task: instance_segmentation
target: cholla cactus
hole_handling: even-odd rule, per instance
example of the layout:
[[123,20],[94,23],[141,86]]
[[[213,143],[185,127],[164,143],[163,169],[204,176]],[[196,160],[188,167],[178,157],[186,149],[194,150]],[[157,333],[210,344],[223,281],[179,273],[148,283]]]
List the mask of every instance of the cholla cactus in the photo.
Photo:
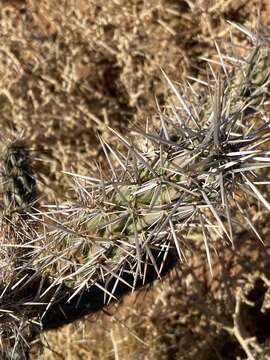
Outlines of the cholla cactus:
[[[12,278],[2,279],[5,286],[1,297],[0,316],[5,334],[11,335],[7,323],[11,323],[17,332],[26,324],[38,323],[45,329],[54,328],[85,314],[97,311],[110,302],[115,301],[124,294],[163,276],[176,264],[176,253],[181,261],[186,261],[192,241],[203,241],[209,265],[211,271],[211,257],[217,240],[233,244],[235,231],[244,224],[248,225],[260,241],[264,242],[249,214],[249,206],[257,200],[269,212],[270,206],[264,194],[269,180],[264,175],[264,169],[270,166],[268,143],[270,139],[269,102],[269,82],[270,48],[268,38],[260,33],[254,35],[243,28],[253,42],[249,55],[244,59],[227,58],[218,51],[220,64],[224,75],[212,73],[208,82],[200,81],[202,88],[198,91],[190,85],[186,86],[182,94],[172,82],[164,75],[172,91],[175,101],[168,105],[163,111],[159,110],[160,125],[158,129],[134,130],[126,138],[111,129],[121,145],[115,148],[101,140],[108,165],[109,171],[97,178],[73,174],[78,198],[77,203],[43,207],[40,211],[32,203],[36,196],[33,176],[23,157],[22,166],[17,166],[18,174],[13,178],[7,164],[18,164],[15,153],[8,149],[9,157],[4,158],[4,175],[10,183],[4,192],[4,203],[18,215],[21,205],[28,225],[30,220],[35,224],[29,235],[23,231],[23,241],[13,238],[19,248],[27,248],[27,260],[18,266],[13,266]],[[7,243],[6,232],[2,231],[3,250]],[[9,190],[15,183],[18,191]],[[13,219],[12,226],[17,226],[17,220]],[[200,239],[196,238],[192,234],[201,234]]]
[[[32,256],[32,248],[28,245],[36,235],[34,222],[30,215],[33,211],[33,207],[37,200],[36,180],[33,175],[29,154],[26,146],[23,141],[13,139],[6,142],[6,146],[2,149],[2,173],[1,192],[3,196],[1,226],[1,234],[0,265],[1,283],[0,288],[3,305],[0,317],[4,324],[1,328],[1,339],[5,339],[10,337],[10,354],[6,353],[5,357],[17,359],[16,352],[13,351],[15,343],[18,345],[17,351],[21,354],[19,358],[23,360],[24,348],[20,340],[19,329],[23,324],[22,317],[18,314],[17,316],[18,296],[22,295],[21,291],[16,292],[17,285],[29,276],[30,272],[28,264]],[[11,319],[5,317],[5,304],[9,303]],[[16,340],[16,332],[18,336]]]
[[[80,204],[61,208],[61,219],[66,213],[65,222],[51,233],[53,247],[62,255],[56,260],[57,253],[53,253],[50,261],[54,261],[56,274],[61,274],[61,280],[80,291],[100,279],[107,281],[111,278],[117,276],[120,283],[124,271],[134,274],[134,280],[131,285],[134,290],[138,279],[144,277],[146,263],[140,260],[145,254],[154,267],[158,277],[160,270],[152,253],[152,249],[158,250],[165,257],[170,246],[174,245],[181,261],[185,258],[185,249],[188,245],[190,229],[195,228],[197,232],[201,232],[211,269],[211,246],[218,237],[233,243],[233,229],[242,218],[261,241],[262,239],[248,216],[248,206],[258,199],[269,211],[269,206],[260,189],[265,182],[261,179],[262,169],[270,165],[267,148],[270,134],[267,107],[268,102],[269,48],[268,39],[258,35],[253,37],[254,47],[246,60],[234,60],[233,69],[230,73],[225,66],[223,58],[220,54],[220,61],[225,74],[224,79],[215,74],[209,82],[206,96],[202,93],[196,94],[194,88],[186,89],[186,94],[182,95],[165,75],[178,103],[167,107],[164,113],[160,113],[160,131],[151,133],[137,130],[132,132],[130,138],[125,138],[112,130],[127,151],[114,149],[102,140],[101,141],[111,174],[98,178],[74,176]],[[234,211],[234,220],[230,215]],[[239,214],[237,219],[235,209]]]

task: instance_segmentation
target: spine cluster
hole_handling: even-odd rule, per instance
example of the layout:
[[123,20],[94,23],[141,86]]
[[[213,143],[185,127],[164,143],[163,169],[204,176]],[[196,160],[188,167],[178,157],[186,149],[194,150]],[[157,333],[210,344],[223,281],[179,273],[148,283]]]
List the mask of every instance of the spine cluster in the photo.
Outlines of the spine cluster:
[[[257,201],[268,212],[270,208],[265,196],[268,182],[266,170],[270,164],[268,147],[270,138],[269,119],[269,44],[266,38],[252,35],[253,47],[247,59],[231,59],[233,65],[225,67],[225,59],[219,53],[219,61],[223,74],[214,74],[199,92],[190,86],[182,94],[164,73],[175,100],[159,113],[160,123],[157,129],[152,131],[136,129],[127,138],[112,130],[125,151],[101,141],[110,172],[98,178],[74,175],[80,205],[63,206],[61,215],[62,227],[58,227],[50,233],[55,248],[60,255],[55,263],[56,274],[69,286],[75,289],[75,295],[101,279],[105,284],[115,277],[121,282],[125,273],[133,274],[133,281],[129,284],[133,291],[139,278],[144,280],[149,264],[153,266],[158,277],[162,268],[163,261],[157,266],[156,253],[165,260],[172,246],[178,254],[180,261],[185,261],[195,233],[203,242],[209,265],[211,271],[211,258],[218,240],[234,245],[235,231],[241,226],[249,227],[259,241],[263,242],[250,213],[250,206]],[[106,285],[104,291],[110,300],[115,295],[106,291]],[[52,261],[57,257],[55,252],[47,261]]]
[[2,172],[3,201],[3,205],[6,210],[15,210],[20,213],[33,204],[37,197],[36,186],[36,181],[31,166],[29,153],[27,147],[23,142],[16,141],[8,145],[4,151],[3,159]]

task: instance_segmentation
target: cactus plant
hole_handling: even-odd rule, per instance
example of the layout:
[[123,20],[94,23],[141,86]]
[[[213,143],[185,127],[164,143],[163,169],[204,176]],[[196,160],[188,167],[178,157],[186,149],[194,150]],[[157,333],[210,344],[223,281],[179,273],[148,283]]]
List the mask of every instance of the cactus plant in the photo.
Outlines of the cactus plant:
[[121,296],[161,277],[175,266],[177,257],[183,262],[187,260],[192,241],[203,241],[210,271],[211,261],[217,240],[234,245],[235,230],[246,224],[259,240],[264,242],[249,214],[249,206],[258,201],[268,212],[270,207],[265,195],[269,181],[265,171],[270,165],[268,146],[270,138],[269,103],[269,80],[270,50],[268,38],[260,31],[255,34],[241,28],[250,38],[252,45],[248,57],[240,59],[223,56],[218,48],[219,61],[222,72],[218,73],[211,72],[208,81],[200,80],[202,89],[196,90],[196,86],[186,85],[181,93],[177,86],[163,73],[172,93],[172,100],[163,111],[159,108],[159,126],[146,126],[146,130],[133,129],[127,138],[111,129],[120,142],[115,148],[101,139],[101,143],[109,168],[105,174],[97,167],[100,177],[82,176],[69,172],[74,179],[77,202],[67,202],[61,205],[37,206],[37,195],[34,176],[28,161],[27,148],[16,142],[9,145],[3,155],[3,225],[1,237],[3,258],[9,264],[8,272],[4,267],[2,275],[0,306],[0,317],[3,338],[10,338],[10,344],[15,348],[23,343],[18,337],[30,339],[39,326],[44,330],[58,327],[83,315],[95,312],[112,301],[117,301]]

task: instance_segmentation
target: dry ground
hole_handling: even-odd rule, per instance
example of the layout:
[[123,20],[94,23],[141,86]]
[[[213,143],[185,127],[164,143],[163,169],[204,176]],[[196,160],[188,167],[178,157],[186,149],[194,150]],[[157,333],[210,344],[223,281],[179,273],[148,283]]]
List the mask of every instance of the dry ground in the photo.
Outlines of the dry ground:
[[[161,105],[166,101],[167,91],[160,72],[160,66],[174,81],[180,81],[188,75],[197,76],[203,73],[204,63],[199,57],[211,57],[215,52],[214,42],[230,41],[230,27],[224,19],[255,25],[256,11],[260,9],[263,20],[267,23],[270,6],[268,1],[244,0],[211,1],[203,0],[46,0],[2,0],[0,4],[0,89],[1,123],[3,131],[24,132],[32,148],[44,161],[38,165],[42,201],[65,200],[71,183],[61,170],[77,171],[82,174],[94,171],[94,163],[103,161],[102,153],[97,139],[99,133],[113,144],[114,139],[107,131],[108,125],[125,132],[128,127],[152,117],[155,111],[155,96]],[[186,268],[179,279],[180,271],[176,272],[162,284],[157,284],[150,291],[128,297],[116,308],[109,308],[108,312],[64,328],[56,332],[48,333],[43,340],[45,351],[37,356],[38,346],[33,350],[33,358],[48,359],[191,359],[214,360],[246,358],[233,331],[233,315],[237,301],[227,304],[221,303],[220,297],[225,290],[218,287],[209,286],[206,278],[201,274],[193,274]],[[256,290],[252,299],[254,306],[243,305],[241,311],[248,312],[255,308],[249,327],[251,335],[257,338],[256,344],[265,357],[270,348],[266,330],[263,336],[256,327],[259,321],[268,321],[269,314],[260,311],[259,302],[267,297],[269,285],[260,272],[256,250],[251,250],[248,259],[258,272],[246,282],[251,287],[247,292],[247,297],[252,297],[252,286]],[[242,274],[234,274],[231,293],[232,299],[236,298],[237,289],[248,275],[250,269],[244,269]],[[206,314],[206,308],[212,311],[216,307],[213,315]],[[233,256],[230,265],[239,260]]]

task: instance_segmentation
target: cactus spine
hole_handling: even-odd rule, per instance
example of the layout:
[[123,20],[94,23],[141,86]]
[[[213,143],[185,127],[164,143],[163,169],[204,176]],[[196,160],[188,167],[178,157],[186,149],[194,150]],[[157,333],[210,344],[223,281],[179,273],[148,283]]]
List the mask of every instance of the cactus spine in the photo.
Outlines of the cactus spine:
[[[61,281],[76,289],[75,294],[102,278],[105,283],[116,277],[120,283],[124,272],[133,273],[134,279],[130,286],[134,291],[138,277],[143,279],[149,262],[155,269],[158,278],[160,270],[152,250],[159,251],[159,255],[165,259],[170,247],[174,247],[180,259],[184,259],[191,232],[201,233],[211,270],[211,250],[218,238],[234,244],[234,230],[241,223],[249,226],[259,240],[263,241],[248,213],[250,204],[258,200],[268,212],[270,206],[265,198],[262,186],[268,182],[263,177],[264,169],[270,167],[270,161],[268,148],[270,135],[267,105],[269,101],[269,44],[266,38],[259,35],[250,35],[254,45],[246,60],[234,59],[232,70],[225,66],[223,58],[219,51],[219,60],[225,76],[215,75],[209,80],[207,94],[197,93],[191,88],[186,88],[186,93],[182,95],[168,77],[164,74],[175,98],[176,102],[160,113],[160,123],[158,131],[133,130],[129,139],[111,130],[127,152],[120,151],[101,141],[111,174],[101,178],[85,177],[74,174],[81,205],[69,205],[61,211],[66,212],[66,220],[50,236],[57,241],[59,252],[66,250],[65,255],[56,262],[56,273],[61,275]],[[114,293],[107,294],[111,299]]]

